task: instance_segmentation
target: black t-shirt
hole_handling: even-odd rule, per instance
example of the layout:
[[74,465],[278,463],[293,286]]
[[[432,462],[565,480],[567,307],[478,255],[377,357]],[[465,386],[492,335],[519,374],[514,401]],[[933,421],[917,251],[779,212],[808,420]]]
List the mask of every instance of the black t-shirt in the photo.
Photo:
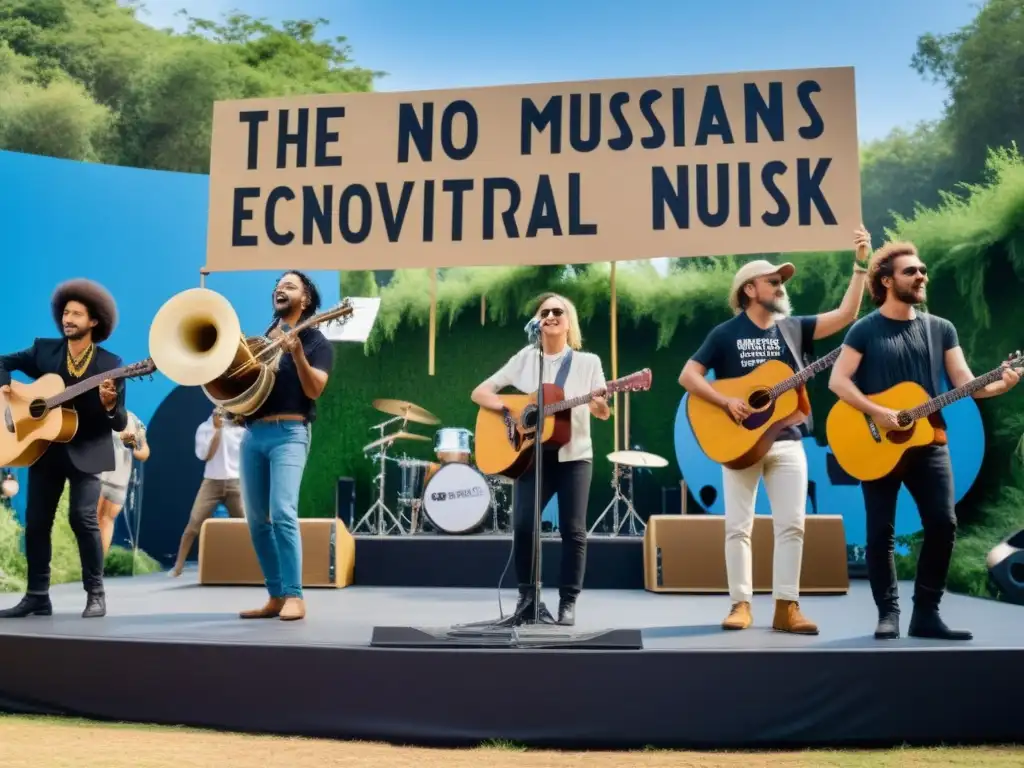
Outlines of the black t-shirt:
[[[312,423],[316,417],[316,404],[303,391],[292,354],[286,353],[282,355],[273,389],[260,409],[246,419],[251,422],[271,415],[284,414],[304,414],[308,422]],[[306,359],[312,367],[330,373],[333,367],[334,351],[330,341],[316,328],[309,328],[299,333]]]
[[[716,379],[736,378],[750,373],[753,369],[769,360],[779,360],[792,368],[796,372],[800,367],[776,324],[764,330],[753,322],[746,313],[743,312],[715,327],[692,358],[710,371],[714,371]],[[808,352],[812,349],[817,316],[798,316],[802,348]],[[782,430],[777,439],[800,439],[810,433],[805,423]]]
[[[931,360],[924,324],[927,320],[919,313],[911,320],[896,320],[886,317],[877,310],[855,322],[846,335],[843,343],[862,354],[862,359],[853,377],[854,384],[866,395],[876,394],[904,381],[912,381],[923,387],[931,397],[938,395],[933,384]],[[948,320],[931,315],[933,332],[941,334],[941,347],[944,352],[959,346],[957,330]],[[939,361],[940,369],[944,370],[944,361]]]

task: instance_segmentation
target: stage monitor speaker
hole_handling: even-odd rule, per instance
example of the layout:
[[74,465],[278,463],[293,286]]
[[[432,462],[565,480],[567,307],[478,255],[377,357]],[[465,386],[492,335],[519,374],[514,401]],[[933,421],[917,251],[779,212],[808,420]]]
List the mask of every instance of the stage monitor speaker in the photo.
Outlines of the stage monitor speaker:
[[339,477],[337,481],[336,492],[336,516],[345,522],[351,530],[355,524],[356,500],[356,487],[354,478],[348,477]]
[[1024,530],[1021,530],[996,545],[987,555],[986,563],[991,581],[996,587],[1002,600],[1017,605],[1024,605]]
[[[668,515],[650,517],[644,536],[643,549],[645,589],[653,592],[684,593],[729,593],[724,553],[725,521],[723,515]],[[849,589],[846,542],[842,515],[814,515],[806,517],[801,577],[801,594],[846,594]],[[772,588],[774,536],[771,516],[756,515],[751,538],[754,593],[770,593]]]
[[[246,520],[234,518],[211,518],[203,523],[199,538],[198,582],[202,585],[263,585],[265,581],[257,559]],[[302,549],[302,587],[339,587],[350,586],[354,580],[355,540],[342,520],[335,518],[305,518],[299,520]]]

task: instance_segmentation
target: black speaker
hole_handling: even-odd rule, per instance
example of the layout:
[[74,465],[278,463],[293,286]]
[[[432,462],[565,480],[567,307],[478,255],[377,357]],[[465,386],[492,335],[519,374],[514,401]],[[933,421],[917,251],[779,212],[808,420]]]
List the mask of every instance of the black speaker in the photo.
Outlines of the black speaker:
[[355,522],[354,518],[356,506],[355,479],[350,477],[339,477],[337,482],[336,493],[336,516],[347,523],[349,530],[351,531]]
[[1021,530],[1001,542],[988,553],[986,561],[991,582],[995,585],[1002,601],[1024,606],[1024,530]]
[[662,515],[676,515],[681,514],[682,506],[682,491],[679,485],[670,487],[662,487],[661,512]]

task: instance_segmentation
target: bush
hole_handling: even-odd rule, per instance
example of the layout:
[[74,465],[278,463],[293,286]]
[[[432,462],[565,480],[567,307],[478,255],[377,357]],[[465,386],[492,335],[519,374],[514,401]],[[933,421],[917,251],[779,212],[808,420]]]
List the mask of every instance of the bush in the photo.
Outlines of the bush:
[[[23,530],[12,510],[0,508],[0,592],[22,592],[27,588],[27,565],[22,548]],[[51,581],[53,585],[81,581],[81,565],[76,539],[71,529],[68,514],[68,490],[66,486],[59,502],[52,536]],[[105,575],[110,576],[131,576],[161,571],[159,563],[141,550],[136,556],[133,573],[133,551],[115,545],[108,553],[105,564]]]

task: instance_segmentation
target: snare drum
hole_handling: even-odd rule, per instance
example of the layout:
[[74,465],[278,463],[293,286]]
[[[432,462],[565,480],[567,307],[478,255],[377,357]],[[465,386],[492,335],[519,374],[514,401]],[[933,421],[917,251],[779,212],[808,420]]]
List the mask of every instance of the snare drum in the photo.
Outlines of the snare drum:
[[440,533],[463,534],[474,532],[484,526],[492,500],[490,485],[482,473],[472,465],[459,463],[450,463],[443,466],[432,476],[425,489],[423,497],[423,507],[429,520]]
[[434,449],[435,454],[442,464],[455,463],[469,464],[472,451],[472,441],[473,433],[467,429],[457,428],[442,428],[435,433]]

